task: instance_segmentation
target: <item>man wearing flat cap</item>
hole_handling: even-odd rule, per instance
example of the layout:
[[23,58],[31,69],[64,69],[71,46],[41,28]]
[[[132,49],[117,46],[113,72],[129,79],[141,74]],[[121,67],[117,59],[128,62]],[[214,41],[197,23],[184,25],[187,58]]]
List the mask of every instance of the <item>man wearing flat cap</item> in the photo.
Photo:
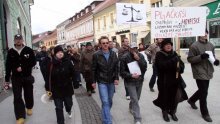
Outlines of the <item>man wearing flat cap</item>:
[[80,69],[82,73],[84,78],[85,78],[86,86],[88,96],[91,96],[93,92],[94,93],[95,93],[94,88],[92,86],[92,64],[93,56],[94,52],[95,52],[91,43],[89,42],[86,43],[86,47],[85,49],[82,53],[81,56],[80,65]]
[[[32,109],[34,104],[33,95],[33,88],[34,78],[32,75],[32,68],[35,66],[36,62],[35,55],[32,49],[31,48],[24,45],[24,41],[22,35],[18,34],[17,33],[14,37],[14,48],[11,48],[8,52],[6,62],[6,69],[5,84],[9,84],[8,83],[11,77],[11,79],[13,88],[14,100],[14,109],[16,120],[16,124],[24,124],[24,120],[26,116],[26,112],[28,116],[32,115]],[[24,100],[23,102],[22,95],[22,88],[24,92]]]

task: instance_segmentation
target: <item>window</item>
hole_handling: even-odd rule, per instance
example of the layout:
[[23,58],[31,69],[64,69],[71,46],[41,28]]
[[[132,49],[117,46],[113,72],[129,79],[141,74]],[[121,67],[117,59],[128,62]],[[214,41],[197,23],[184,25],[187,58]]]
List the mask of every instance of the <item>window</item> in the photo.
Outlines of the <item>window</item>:
[[220,20],[213,20],[215,21],[210,21],[209,24],[209,39],[212,44],[217,48],[220,48]]
[[86,13],[90,12],[89,11],[89,8],[86,8]]
[[140,0],[139,3],[142,4],[145,2],[142,0]]
[[159,2],[152,3],[152,7],[162,7],[162,1],[157,1]]
[[188,48],[196,41],[196,37],[181,37],[180,40],[180,48]]
[[25,39],[24,40],[26,41],[26,28],[24,26],[24,37]]
[[100,19],[98,19],[98,30],[100,30]]
[[21,22],[19,17],[17,20],[17,33],[20,34],[22,33],[21,28]]
[[106,28],[106,16],[103,17],[104,28]]
[[113,13],[110,13],[111,23],[112,26],[114,23],[114,17]]
[[92,10],[96,8],[94,7],[97,5],[93,4],[92,6]]

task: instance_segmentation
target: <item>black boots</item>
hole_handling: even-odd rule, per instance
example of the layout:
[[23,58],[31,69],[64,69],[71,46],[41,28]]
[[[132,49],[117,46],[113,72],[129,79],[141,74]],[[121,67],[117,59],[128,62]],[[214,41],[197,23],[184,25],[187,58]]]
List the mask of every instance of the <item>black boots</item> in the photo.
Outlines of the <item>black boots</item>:
[[170,111],[169,113],[171,116],[171,117],[174,121],[178,121],[178,120],[177,116],[176,116],[174,111]]
[[195,103],[190,101],[191,100],[186,101],[191,105],[192,109],[198,109],[198,108]]
[[163,118],[166,122],[170,122],[170,120],[168,116],[168,112],[166,111],[162,111]]
[[[169,115],[168,117],[168,112],[166,111],[162,111],[163,118],[166,122],[170,122]],[[178,119],[176,115],[175,116],[175,111],[171,111],[173,110],[169,111],[169,113],[171,116],[172,120],[177,121],[178,121]]]
[[212,122],[212,120],[210,116],[208,115],[202,115],[203,119],[208,122]]

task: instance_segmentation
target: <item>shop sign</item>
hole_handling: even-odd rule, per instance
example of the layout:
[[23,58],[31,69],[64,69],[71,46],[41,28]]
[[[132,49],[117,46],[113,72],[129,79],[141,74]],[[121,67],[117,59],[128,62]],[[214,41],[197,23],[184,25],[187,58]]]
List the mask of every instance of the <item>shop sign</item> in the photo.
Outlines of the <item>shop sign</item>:
[[218,0],[218,1],[210,3],[205,5],[207,8],[207,19],[210,19],[220,17],[220,1]]

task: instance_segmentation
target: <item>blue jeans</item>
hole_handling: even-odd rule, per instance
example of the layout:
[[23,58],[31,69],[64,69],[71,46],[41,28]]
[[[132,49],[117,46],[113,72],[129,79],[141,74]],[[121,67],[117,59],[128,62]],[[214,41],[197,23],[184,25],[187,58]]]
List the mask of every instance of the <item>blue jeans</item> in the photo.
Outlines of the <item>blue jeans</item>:
[[102,104],[102,120],[103,124],[112,124],[112,119],[111,115],[110,110],[112,106],[112,101],[115,89],[115,87],[114,83],[107,83],[109,84],[102,83],[98,83],[99,93]]

